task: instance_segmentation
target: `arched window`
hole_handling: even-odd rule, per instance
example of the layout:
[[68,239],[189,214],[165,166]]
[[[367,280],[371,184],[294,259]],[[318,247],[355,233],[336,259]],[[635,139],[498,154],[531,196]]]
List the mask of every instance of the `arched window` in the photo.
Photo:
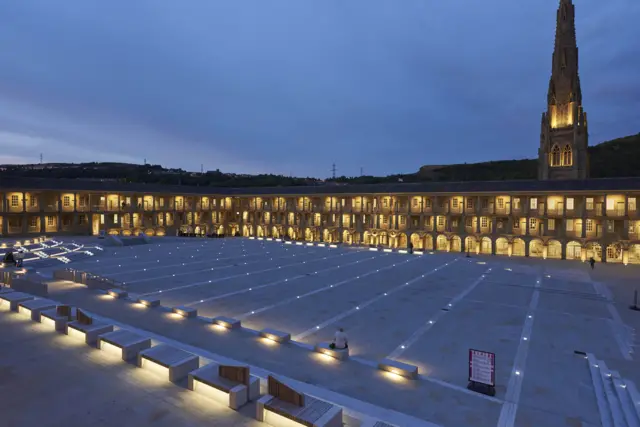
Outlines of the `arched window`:
[[561,155],[559,147],[556,145],[554,145],[551,151],[550,156],[550,165],[553,166],[560,166],[561,164]]
[[572,150],[570,146],[566,145],[563,150],[562,157],[562,165],[565,166],[572,166]]

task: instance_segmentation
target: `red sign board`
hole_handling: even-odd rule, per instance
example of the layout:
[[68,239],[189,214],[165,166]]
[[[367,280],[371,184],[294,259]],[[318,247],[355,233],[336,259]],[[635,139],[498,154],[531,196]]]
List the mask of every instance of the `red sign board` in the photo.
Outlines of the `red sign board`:
[[473,349],[469,349],[469,381],[476,383],[484,384],[493,387],[495,386],[495,354],[488,352]]

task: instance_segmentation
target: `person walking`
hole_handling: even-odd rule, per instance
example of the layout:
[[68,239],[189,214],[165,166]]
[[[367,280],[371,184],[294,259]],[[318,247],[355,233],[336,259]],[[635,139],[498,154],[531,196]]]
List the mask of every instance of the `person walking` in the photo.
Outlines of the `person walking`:
[[590,264],[592,270],[593,270],[595,266],[595,262],[596,262],[594,258],[592,256],[589,260],[589,264]]

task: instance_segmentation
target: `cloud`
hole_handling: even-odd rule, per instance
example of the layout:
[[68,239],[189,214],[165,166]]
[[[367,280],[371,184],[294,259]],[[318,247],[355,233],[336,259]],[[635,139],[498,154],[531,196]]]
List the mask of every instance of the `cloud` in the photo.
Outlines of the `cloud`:
[[[538,144],[540,116],[545,106],[555,25],[556,1],[523,0],[451,1],[445,2],[362,0],[313,2],[192,0],[188,2],[68,0],[63,7],[53,2],[5,2],[0,21],[0,130],[17,142],[21,135],[44,142],[24,156],[37,156],[34,150],[44,149],[46,159],[114,160],[143,161],[197,170],[203,162],[206,168],[240,172],[270,172],[300,175],[327,176],[334,161],[340,173],[357,175],[361,166],[369,173],[415,172],[421,165],[535,156]],[[620,136],[639,131],[640,118],[628,112],[637,106],[636,78],[640,66],[639,3],[634,0],[583,0],[577,6],[583,97],[594,135]]]

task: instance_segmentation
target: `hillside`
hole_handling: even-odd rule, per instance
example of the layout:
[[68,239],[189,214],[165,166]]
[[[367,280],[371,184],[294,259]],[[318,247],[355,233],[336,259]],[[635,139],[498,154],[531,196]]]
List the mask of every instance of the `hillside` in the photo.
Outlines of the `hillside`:
[[[537,179],[537,159],[507,160],[468,164],[461,164],[438,166],[433,165],[423,166],[417,173],[392,175],[384,177],[367,176],[353,177],[338,177],[334,180],[321,180],[313,178],[301,178],[278,175],[246,175],[222,172],[218,170],[201,173],[188,172],[181,169],[168,169],[158,165],[143,165],[119,163],[100,163],[96,162],[75,164],[56,163],[25,165],[0,165],[0,177],[16,177],[84,179],[138,183],[150,183],[175,185],[233,187],[247,187],[364,184],[428,181],[483,181]],[[597,178],[614,177],[633,177],[640,176],[640,134],[605,142],[589,148],[591,163],[591,177]]]
[[[523,160],[509,160],[467,164],[458,164],[439,167],[429,166],[423,166],[417,174],[420,181],[470,181],[503,180],[537,179],[537,159],[525,159]],[[640,176],[640,134],[620,138],[589,147],[590,163],[590,177],[595,178],[628,177]]]

